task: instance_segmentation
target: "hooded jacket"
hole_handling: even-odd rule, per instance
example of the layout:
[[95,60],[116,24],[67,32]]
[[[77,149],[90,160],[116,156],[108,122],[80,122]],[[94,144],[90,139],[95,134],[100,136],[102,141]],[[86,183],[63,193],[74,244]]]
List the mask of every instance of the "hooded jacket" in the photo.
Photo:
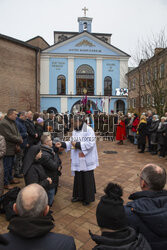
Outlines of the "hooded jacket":
[[43,167],[39,162],[35,160],[36,155],[38,154],[40,150],[40,146],[38,145],[33,145],[28,151],[24,159],[23,166],[23,172],[26,186],[27,185],[34,183],[36,183],[44,187],[46,191],[47,190],[50,189],[51,184],[49,184],[49,182],[47,179],[48,176],[47,176]]
[[134,201],[128,203],[125,207],[125,211],[128,219],[129,226],[131,226],[139,232],[143,234],[150,244],[153,250],[166,250],[167,248],[167,193],[166,189],[161,191],[145,191],[137,192],[131,195],[130,195],[129,199]]
[[93,241],[95,241],[97,245],[92,249],[95,250],[151,250],[151,248],[149,244],[146,240],[142,234],[137,235],[134,229],[130,227],[127,227],[123,229],[115,232],[103,232],[101,236],[95,235],[94,235],[90,232],[91,237]]
[[54,225],[52,221],[49,216],[31,217],[32,218],[26,217],[21,217],[17,216],[11,220],[9,226],[8,225],[9,233],[3,235],[3,239],[7,242],[8,242],[8,245],[1,245],[1,242],[0,245],[0,249],[3,250],[16,250],[14,249],[21,250],[48,250],[46,249],[53,250],[74,250],[76,249],[75,244],[73,237],[68,236],[61,234],[54,233],[50,232],[52,228],[53,230]]

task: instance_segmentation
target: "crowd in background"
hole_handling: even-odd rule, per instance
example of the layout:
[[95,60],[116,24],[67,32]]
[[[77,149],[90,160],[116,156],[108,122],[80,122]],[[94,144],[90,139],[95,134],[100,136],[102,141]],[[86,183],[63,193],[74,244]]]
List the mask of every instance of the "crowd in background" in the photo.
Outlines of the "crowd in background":
[[140,149],[139,153],[144,153],[145,151],[149,152],[153,155],[154,155],[158,154],[161,158],[165,157],[167,153],[167,114],[166,112],[164,116],[160,117],[156,114],[153,114],[150,110],[146,112],[148,113],[143,113],[140,117],[136,114],[134,114],[128,113],[127,117],[120,114],[119,113],[118,120],[117,131],[116,135],[116,139],[119,140],[118,144],[123,144],[123,142],[127,137],[133,145],[138,145],[138,149]]

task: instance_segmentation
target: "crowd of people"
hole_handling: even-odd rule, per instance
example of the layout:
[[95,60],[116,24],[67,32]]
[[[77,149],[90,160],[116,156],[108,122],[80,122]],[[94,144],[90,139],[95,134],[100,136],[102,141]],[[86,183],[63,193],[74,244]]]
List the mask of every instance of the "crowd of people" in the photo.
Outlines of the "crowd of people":
[[[108,116],[102,113],[97,115],[89,114],[85,119],[85,114],[76,114],[72,122],[69,114],[65,114],[65,120],[61,115],[33,113],[31,111],[18,113],[15,109],[9,109],[5,116],[0,115],[0,196],[3,196],[4,189],[9,191],[13,188],[12,184],[19,184],[19,178],[24,178],[25,186],[18,194],[13,206],[14,215],[11,219],[8,227],[9,233],[0,236],[0,249],[6,249],[10,250],[17,249],[43,249],[74,250],[76,249],[74,238],[70,236],[49,232],[54,228],[53,218],[51,214],[52,205],[57,192],[62,169],[61,155],[63,150],[67,151],[71,150],[71,171],[74,176],[73,192],[71,202],[82,202],[83,206],[87,206],[95,200],[96,187],[94,175],[94,171],[98,165],[98,155],[96,145],[96,133],[107,135],[109,127],[121,146],[127,137],[130,141],[139,147],[141,154],[145,149],[147,141],[149,151],[154,154],[160,151],[160,157],[164,157],[166,153],[166,141],[167,127],[166,118],[162,117],[160,123],[157,115],[153,115],[151,111],[146,114],[142,114],[139,120],[137,114],[129,114],[126,117],[121,114]],[[148,164],[143,167],[138,175],[141,191],[131,194],[129,198],[130,202],[124,205],[122,187],[116,183],[109,183],[104,190],[105,194],[101,198],[97,206],[96,213],[97,223],[101,231],[101,235],[96,235],[89,231],[90,236],[96,245],[93,249],[120,249],[163,250],[167,249],[167,239],[166,234],[167,226],[167,192],[164,188],[166,183],[166,172],[163,167],[153,164]],[[71,130],[72,134],[69,141],[64,141],[58,135],[62,130],[64,134]],[[102,131],[99,130],[99,118],[103,123]],[[110,126],[105,130],[106,121],[111,121]]]
[[154,114],[150,110],[146,113],[143,113],[140,117],[136,114],[127,113],[129,114],[125,116],[121,114],[119,114],[116,134],[116,140],[119,140],[118,144],[123,144],[123,141],[128,138],[130,142],[134,144],[134,145],[138,145],[139,153],[144,153],[146,149],[146,151],[153,155],[157,155],[158,154],[160,158],[164,158],[167,154],[167,113],[165,113],[160,119],[158,115]]

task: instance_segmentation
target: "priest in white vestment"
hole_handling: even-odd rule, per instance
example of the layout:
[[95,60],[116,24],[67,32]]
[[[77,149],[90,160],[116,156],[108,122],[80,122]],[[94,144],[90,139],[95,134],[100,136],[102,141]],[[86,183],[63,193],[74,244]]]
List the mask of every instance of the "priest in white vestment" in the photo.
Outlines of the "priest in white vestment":
[[95,196],[96,190],[94,175],[94,169],[99,165],[98,161],[98,157],[96,145],[96,139],[95,134],[92,128],[86,124],[81,116],[78,115],[74,117],[74,130],[70,139],[70,141],[61,143],[62,147],[66,148],[66,152],[67,151],[71,150],[71,171],[74,176],[73,195],[72,202],[82,201],[83,205],[87,205],[95,200]]

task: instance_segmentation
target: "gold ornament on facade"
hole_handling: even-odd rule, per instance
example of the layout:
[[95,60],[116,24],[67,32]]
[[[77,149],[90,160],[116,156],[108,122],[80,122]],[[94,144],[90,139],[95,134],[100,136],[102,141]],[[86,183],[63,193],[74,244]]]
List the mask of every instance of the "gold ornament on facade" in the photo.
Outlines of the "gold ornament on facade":
[[87,46],[91,47],[95,47],[95,45],[87,40],[83,40],[74,46],[77,46],[75,47]]

